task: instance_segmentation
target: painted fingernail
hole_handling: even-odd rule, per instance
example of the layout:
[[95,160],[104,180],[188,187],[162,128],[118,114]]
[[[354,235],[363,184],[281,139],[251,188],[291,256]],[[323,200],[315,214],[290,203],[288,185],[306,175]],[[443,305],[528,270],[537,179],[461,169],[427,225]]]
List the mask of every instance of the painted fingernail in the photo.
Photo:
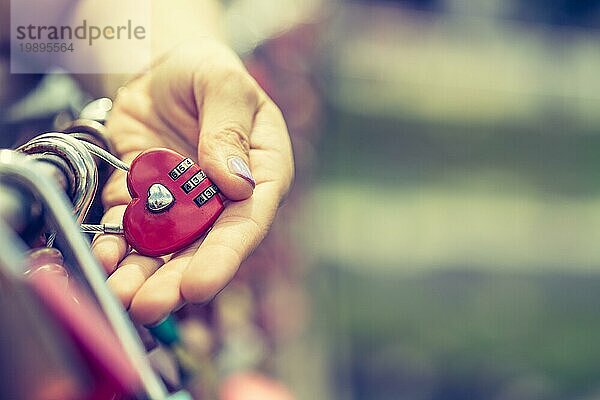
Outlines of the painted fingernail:
[[146,326],[149,330],[155,339],[168,346],[180,341],[180,336],[178,328],[175,320],[172,315],[168,315],[168,316],[161,320],[157,323],[149,326]]
[[245,161],[239,157],[235,156],[228,159],[228,165],[230,172],[242,178],[252,185],[252,187],[256,187],[256,183],[248,166]]

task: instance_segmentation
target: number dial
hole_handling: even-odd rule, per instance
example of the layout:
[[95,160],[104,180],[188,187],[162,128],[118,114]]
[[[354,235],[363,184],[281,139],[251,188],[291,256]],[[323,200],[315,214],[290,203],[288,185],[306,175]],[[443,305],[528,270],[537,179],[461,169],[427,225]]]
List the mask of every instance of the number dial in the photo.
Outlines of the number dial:
[[[224,208],[218,189],[195,163],[176,152],[168,149],[159,148],[145,151],[133,160],[127,178],[127,186],[132,198],[126,209],[123,219],[124,234],[128,243],[141,254],[149,256],[160,256],[172,253],[183,249],[195,241],[212,226]],[[163,186],[172,197],[167,206],[156,207],[157,187]],[[168,196],[166,191],[162,191],[161,196]],[[162,204],[166,204],[162,198]]]

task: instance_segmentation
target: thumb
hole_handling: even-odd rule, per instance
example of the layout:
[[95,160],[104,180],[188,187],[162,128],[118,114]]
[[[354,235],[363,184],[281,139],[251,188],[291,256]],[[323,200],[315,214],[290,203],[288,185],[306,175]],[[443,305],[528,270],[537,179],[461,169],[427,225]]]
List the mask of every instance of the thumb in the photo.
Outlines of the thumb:
[[258,99],[255,89],[250,85],[244,85],[234,79],[225,80],[216,90],[206,90],[201,113],[202,117],[198,149],[198,163],[229,200],[242,200],[251,196],[256,184],[251,169],[251,165],[249,161],[250,135],[254,120]]
[[224,128],[211,131],[203,130],[200,136],[198,152],[199,164],[209,177],[219,188],[226,197],[231,200],[242,200],[250,197],[256,184],[250,168],[248,153],[247,133],[235,128]]

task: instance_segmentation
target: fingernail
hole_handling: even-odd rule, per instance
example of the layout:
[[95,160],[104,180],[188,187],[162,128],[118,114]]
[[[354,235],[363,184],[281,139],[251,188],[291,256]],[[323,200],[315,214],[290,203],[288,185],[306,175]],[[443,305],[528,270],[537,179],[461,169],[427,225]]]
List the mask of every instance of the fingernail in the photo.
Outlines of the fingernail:
[[180,341],[180,337],[178,328],[174,318],[172,315],[169,315],[157,323],[153,325],[147,327],[152,334],[155,339],[168,346]]
[[256,183],[248,166],[244,160],[239,157],[235,156],[228,159],[228,165],[230,172],[242,178],[252,185],[252,187],[256,187]]

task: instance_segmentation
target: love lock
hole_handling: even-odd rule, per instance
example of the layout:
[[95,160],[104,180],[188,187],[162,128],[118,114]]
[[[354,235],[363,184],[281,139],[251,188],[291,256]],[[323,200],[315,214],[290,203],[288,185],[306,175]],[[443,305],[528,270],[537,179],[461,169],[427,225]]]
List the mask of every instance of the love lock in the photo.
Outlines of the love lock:
[[161,148],[144,151],[133,160],[127,176],[127,186],[132,198],[124,213],[123,222],[123,232],[128,243],[141,254],[149,256],[161,256],[181,250],[193,243],[212,226],[224,208],[222,200],[218,194],[219,190],[193,161],[172,150]]

